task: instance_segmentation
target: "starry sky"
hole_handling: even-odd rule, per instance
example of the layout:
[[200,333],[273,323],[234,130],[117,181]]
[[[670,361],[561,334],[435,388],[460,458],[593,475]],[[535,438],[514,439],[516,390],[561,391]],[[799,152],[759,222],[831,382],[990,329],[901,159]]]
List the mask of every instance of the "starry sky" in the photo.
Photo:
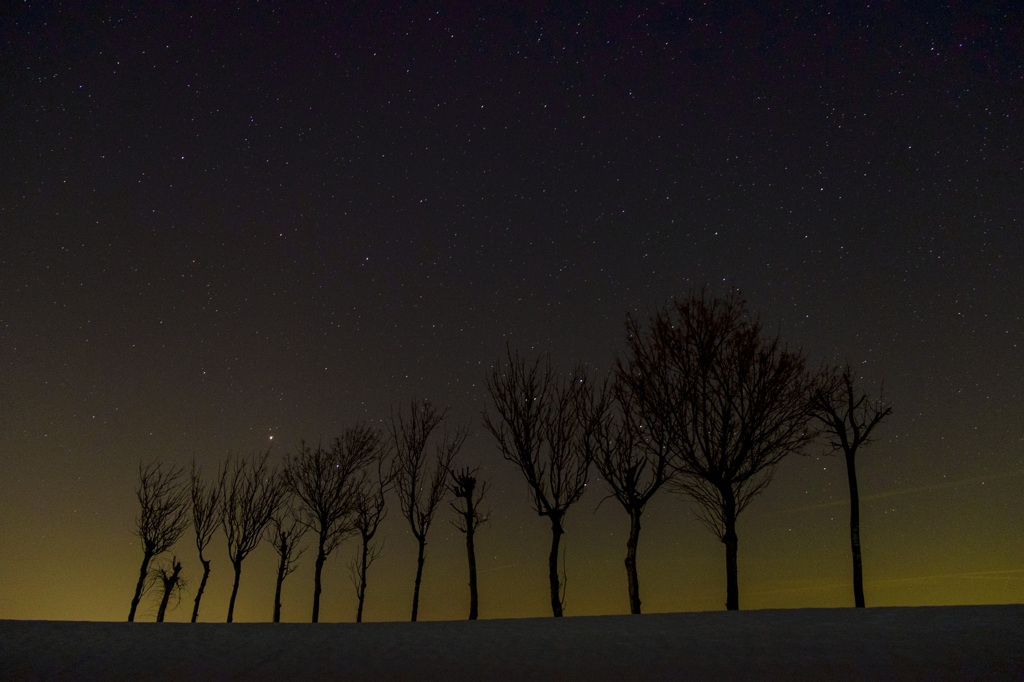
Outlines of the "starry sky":
[[[0,618],[123,620],[142,556],[134,533],[136,466],[155,459],[213,469],[229,454],[271,450],[279,462],[302,440],[328,440],[361,419],[380,424],[412,398],[432,400],[471,430],[459,460],[491,480],[490,521],[477,535],[482,618],[548,616],[546,569],[549,528],[530,508],[525,484],[481,427],[485,375],[508,344],[528,355],[547,352],[561,368],[583,361],[605,372],[623,349],[625,314],[642,315],[697,287],[739,287],[766,326],[805,351],[812,365],[851,361],[865,390],[884,389],[895,410],[859,461],[867,605],[1013,603],[1024,600],[1024,306],[1024,13],[1012,2],[965,2],[912,10],[881,3],[616,3],[595,10],[578,3],[155,3],[10,3],[0,18]],[[842,461],[814,447],[782,463],[771,486],[739,517],[740,608],[852,606],[846,480]],[[722,609],[725,601],[724,546],[697,521],[686,498],[666,494],[651,502],[638,556],[645,612]],[[565,523],[566,615],[628,613],[623,560],[628,519],[595,477]],[[464,618],[468,608],[464,546],[445,508],[430,532],[420,619]],[[384,526],[384,554],[371,570],[365,618],[404,621],[410,612],[416,543],[395,507]],[[275,556],[265,544],[245,564],[235,620],[270,620]],[[356,599],[347,568],[357,544],[350,540],[326,562],[321,620],[353,621]],[[201,620],[223,620],[232,583],[222,534],[217,533]],[[285,582],[283,620],[307,620],[312,602],[312,556]],[[175,549],[192,584],[169,620],[187,620],[201,567],[188,533]]]

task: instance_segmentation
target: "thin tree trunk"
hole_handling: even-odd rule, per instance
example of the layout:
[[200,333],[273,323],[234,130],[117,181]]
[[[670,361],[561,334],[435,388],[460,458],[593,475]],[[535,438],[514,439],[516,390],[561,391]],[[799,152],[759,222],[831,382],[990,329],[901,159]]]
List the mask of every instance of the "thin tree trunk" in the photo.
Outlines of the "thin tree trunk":
[[234,575],[233,586],[229,603],[229,607],[226,622],[230,623],[233,622],[233,613],[235,605],[237,593],[239,587],[241,570],[241,561],[233,561],[234,571]]
[[321,579],[323,566],[326,560],[326,556],[323,546],[323,538],[321,537],[317,558],[315,562],[313,605],[312,616],[311,623],[318,623],[319,615],[320,598],[322,590],[322,584]]
[[723,506],[723,518],[725,529],[722,540],[726,547],[727,598],[726,605],[727,610],[739,610],[738,589],[738,564],[737,560],[738,546],[738,537],[736,533],[736,507],[734,494],[730,485],[721,490]]
[[418,604],[424,560],[425,548],[425,535],[421,537],[417,535],[418,546],[417,570],[415,580],[411,619],[414,623],[417,619],[418,613]]
[[203,566],[203,575],[195,598],[191,621],[193,623],[197,622],[201,599],[204,593],[205,589],[211,569],[211,561],[203,558],[202,553],[200,553],[200,559]]
[[148,574],[148,565],[153,557],[152,553],[146,551],[142,562],[138,579],[134,595],[131,602],[130,611],[128,617],[128,622],[134,622],[136,611],[145,585],[145,581]]
[[369,540],[364,534],[363,539],[359,572],[359,581],[357,593],[358,597],[358,602],[356,622],[362,622],[362,617],[365,597],[368,566],[368,546]]
[[469,620],[476,620],[478,617],[478,597],[477,574],[474,540],[474,529],[472,523],[472,519],[467,517],[467,527],[466,538],[469,569],[470,607],[469,616]]
[[180,562],[173,563],[173,570],[171,576],[163,579],[163,593],[156,618],[156,622],[164,622],[166,610],[171,592],[175,589],[182,566]]
[[560,617],[564,614],[560,591],[560,583],[558,571],[558,552],[561,536],[565,533],[561,522],[562,514],[554,513],[550,515],[552,530],[552,541],[549,556],[549,580],[551,604],[554,617]]
[[855,466],[854,452],[846,452],[846,461],[850,494],[850,522],[853,569],[853,581],[855,601],[855,608],[865,608],[865,602],[863,584],[859,518],[859,497]]
[[286,539],[280,547],[281,551],[280,560],[277,574],[273,614],[273,622],[280,623],[281,601],[281,590],[287,567],[287,558],[289,550]]
[[632,614],[641,614],[641,607],[637,567],[637,550],[638,540],[641,528],[640,519],[642,511],[638,509],[630,509],[630,527],[627,545],[627,552],[624,562],[627,575],[630,609]]

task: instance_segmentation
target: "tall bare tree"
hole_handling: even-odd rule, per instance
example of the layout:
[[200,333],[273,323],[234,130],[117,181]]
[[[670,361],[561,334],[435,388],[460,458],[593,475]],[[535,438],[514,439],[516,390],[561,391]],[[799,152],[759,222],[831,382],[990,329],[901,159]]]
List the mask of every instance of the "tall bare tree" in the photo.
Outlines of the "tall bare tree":
[[622,377],[642,407],[643,419],[668,433],[678,472],[671,485],[697,500],[699,518],[726,544],[727,610],[739,609],[736,524],[739,513],[768,485],[774,468],[786,455],[799,450],[815,435],[810,425],[810,399],[816,382],[805,370],[804,354],[788,350],[778,337],[765,337],[761,324],[747,313],[746,303],[735,289],[721,300],[703,290],[654,313],[646,330],[632,317],[627,322],[629,356]]
[[337,546],[354,531],[352,513],[360,478],[357,474],[377,457],[382,444],[382,433],[366,424],[357,424],[346,429],[341,437],[335,438],[329,450],[319,445],[314,449],[302,442],[297,454],[288,465],[288,486],[298,500],[297,518],[317,536],[317,550],[314,567],[314,586],[312,622],[318,622],[322,589],[322,574],[324,563]]
[[196,594],[191,618],[191,622],[197,622],[201,600],[204,594],[211,570],[211,560],[204,557],[204,552],[211,541],[220,521],[221,515],[221,502],[223,494],[226,471],[225,467],[220,468],[216,480],[211,484],[204,483],[201,473],[194,459],[191,467],[190,489],[192,525],[195,532],[195,543],[203,570],[203,574]]
[[261,455],[254,455],[248,458],[232,458],[225,465],[227,472],[222,507],[221,524],[226,536],[229,556],[234,570],[233,584],[226,621],[232,623],[243,561],[259,544],[265,528],[284,500],[286,491],[284,477],[269,462],[269,450]]
[[133,622],[149,573],[149,564],[154,557],[170,549],[182,535],[188,524],[188,489],[183,483],[183,467],[165,467],[160,461],[145,465],[139,464],[139,480],[136,493],[141,510],[136,520],[136,535],[140,539],[144,554],[135,591],[131,603],[128,621]]
[[477,620],[479,607],[477,571],[475,548],[475,530],[488,519],[488,514],[480,510],[480,505],[485,496],[489,486],[487,481],[478,482],[478,469],[464,468],[457,470],[450,470],[449,490],[454,499],[450,506],[458,515],[453,525],[465,535],[468,561],[470,598],[469,620]]
[[856,388],[852,367],[848,363],[841,369],[833,368],[826,373],[825,379],[814,395],[813,405],[815,416],[823,426],[833,452],[842,451],[845,459],[850,495],[850,525],[855,606],[863,608],[865,604],[863,581],[859,513],[859,496],[855,463],[858,449],[872,440],[870,435],[877,425],[892,413],[892,408],[884,400],[884,393],[880,388],[878,400],[873,400],[865,393]]
[[[394,463],[395,487],[402,511],[418,544],[417,565],[413,597],[411,620],[417,621],[419,598],[425,554],[426,538],[436,510],[447,492],[446,483],[451,463],[468,435],[467,429],[460,425],[453,432],[444,431],[439,438],[430,439],[435,430],[445,421],[447,410],[440,411],[428,402],[418,402],[413,399],[408,416],[399,411],[391,418],[390,431],[395,447]],[[429,457],[427,445],[434,440],[434,458]]]
[[350,571],[358,600],[356,622],[362,622],[367,585],[368,569],[381,554],[382,548],[373,541],[379,527],[386,515],[385,493],[391,482],[390,469],[385,473],[384,460],[384,452],[378,459],[376,477],[368,471],[364,471],[357,489],[353,512],[353,524],[360,537],[361,543],[359,554],[351,561]]
[[610,389],[612,401],[596,400],[595,428],[587,442],[596,467],[610,488],[612,497],[616,499],[629,516],[629,532],[624,563],[627,577],[627,588],[631,614],[641,614],[641,603],[637,563],[637,553],[642,514],[651,499],[674,476],[667,434],[658,422],[646,423],[627,382],[621,378],[629,372],[620,362],[618,369],[619,376]]
[[182,563],[174,556],[169,566],[160,566],[153,576],[154,582],[159,584],[162,591],[156,619],[157,622],[164,622],[166,612],[169,601],[172,596],[176,596],[180,603],[180,594],[186,583],[181,577]]
[[271,545],[279,558],[276,577],[273,616],[273,622],[280,622],[281,610],[281,594],[284,579],[296,570],[298,561],[305,550],[298,547],[302,537],[308,528],[296,519],[292,510],[282,507],[272,517],[267,529],[266,539]]
[[591,460],[586,442],[595,425],[585,418],[594,412],[589,405],[594,400],[594,389],[586,371],[580,367],[562,381],[556,377],[550,363],[540,357],[529,366],[518,354],[509,350],[506,364],[495,363],[486,385],[494,405],[494,415],[486,411],[483,416],[484,427],[494,436],[505,459],[517,466],[527,481],[533,506],[539,515],[550,519],[552,539],[549,555],[549,586],[553,616],[563,615],[564,595],[558,569],[558,552],[564,529],[564,518],[569,507],[580,499],[586,487]]

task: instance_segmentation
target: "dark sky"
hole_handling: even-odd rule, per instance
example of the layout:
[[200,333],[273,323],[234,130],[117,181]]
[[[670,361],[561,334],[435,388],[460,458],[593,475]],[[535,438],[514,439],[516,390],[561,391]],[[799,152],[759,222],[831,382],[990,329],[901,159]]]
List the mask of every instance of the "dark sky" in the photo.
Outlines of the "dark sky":
[[[300,439],[329,439],[360,419],[378,422],[415,397],[451,407],[452,420],[473,421],[462,459],[492,479],[492,520],[479,537],[482,617],[546,615],[547,525],[530,510],[525,485],[480,427],[484,375],[509,344],[529,355],[547,351],[561,368],[583,361],[605,372],[623,347],[626,312],[641,315],[699,286],[739,287],[764,322],[818,363],[851,361],[869,392],[883,385],[896,410],[860,461],[867,604],[1011,603],[1024,600],[1024,306],[1024,13],[1012,2],[968,2],[915,11],[880,3],[631,3],[599,10],[540,4],[392,3],[356,10],[343,3],[170,3],[25,3],[0,12],[0,618],[124,619],[142,554],[132,534],[138,461],[201,462],[211,470],[228,455],[272,448],[283,459]],[[745,608],[851,605],[846,481],[841,462],[813,449],[782,464],[771,487],[740,518],[740,604]],[[685,498],[666,496],[652,503],[641,542],[640,571],[646,611],[720,609],[725,597],[723,546],[696,521]],[[566,525],[567,615],[627,612],[623,562],[627,519],[596,478]],[[394,508],[367,596],[367,619],[408,618],[416,544]],[[421,618],[459,618],[466,612],[464,552],[446,517],[430,533]],[[273,604],[273,551],[263,546],[245,565],[236,619],[267,620]],[[322,619],[353,620],[355,607],[347,566],[356,544],[350,542],[327,561]],[[204,619],[222,620],[231,586],[226,552],[218,535]],[[311,604],[311,557],[285,585],[285,620],[305,620]],[[188,579],[199,580],[199,560],[187,535],[177,549]],[[187,620],[192,592],[170,618]]]

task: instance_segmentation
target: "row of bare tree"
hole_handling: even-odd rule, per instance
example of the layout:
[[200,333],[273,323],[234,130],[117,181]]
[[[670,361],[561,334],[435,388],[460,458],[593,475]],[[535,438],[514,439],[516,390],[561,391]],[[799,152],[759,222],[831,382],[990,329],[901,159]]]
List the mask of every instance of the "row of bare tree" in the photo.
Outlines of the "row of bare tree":
[[[627,350],[610,377],[600,382],[584,366],[560,376],[544,356],[529,362],[510,349],[504,362],[495,363],[486,385],[494,407],[483,414],[484,427],[495,439],[504,458],[515,465],[525,478],[534,510],[551,523],[548,579],[553,616],[562,616],[565,596],[558,560],[566,513],[582,496],[594,467],[630,518],[625,564],[631,613],[642,612],[637,557],[642,514],[654,495],[666,489],[695,499],[701,519],[726,547],[726,608],[739,609],[737,517],[769,483],[776,464],[823,435],[833,449],[845,455],[851,498],[851,539],[855,604],[864,607],[855,455],[892,408],[858,390],[850,366],[809,371],[803,352],[789,349],[777,336],[768,336],[736,290],[719,299],[704,290],[657,311],[645,322],[627,318]],[[170,593],[182,586],[179,560],[150,572],[152,558],[171,549],[191,522],[203,572],[191,620],[196,621],[211,565],[204,553],[218,526],[225,534],[235,577],[226,620],[231,621],[244,558],[266,537],[280,557],[273,620],[280,620],[280,588],[302,551],[298,543],[306,531],[317,536],[312,621],[318,622],[323,563],[346,537],[359,535],[362,548],[351,569],[358,596],[357,622],[362,619],[368,568],[381,552],[373,539],[386,513],[385,494],[393,489],[419,548],[411,617],[416,621],[427,533],[438,508],[447,496],[457,513],[456,526],[465,534],[470,575],[470,619],[478,617],[474,532],[486,518],[479,506],[487,487],[474,469],[454,469],[454,460],[467,435],[466,427],[444,428],[446,412],[414,400],[409,411],[392,416],[387,434],[363,424],[351,427],[328,447],[302,444],[281,471],[272,470],[267,456],[229,459],[212,482],[205,482],[194,465],[187,482],[184,470],[153,465],[140,468],[138,532],[144,556],[128,620],[132,620],[147,580],[163,588],[157,620],[162,620]]]

